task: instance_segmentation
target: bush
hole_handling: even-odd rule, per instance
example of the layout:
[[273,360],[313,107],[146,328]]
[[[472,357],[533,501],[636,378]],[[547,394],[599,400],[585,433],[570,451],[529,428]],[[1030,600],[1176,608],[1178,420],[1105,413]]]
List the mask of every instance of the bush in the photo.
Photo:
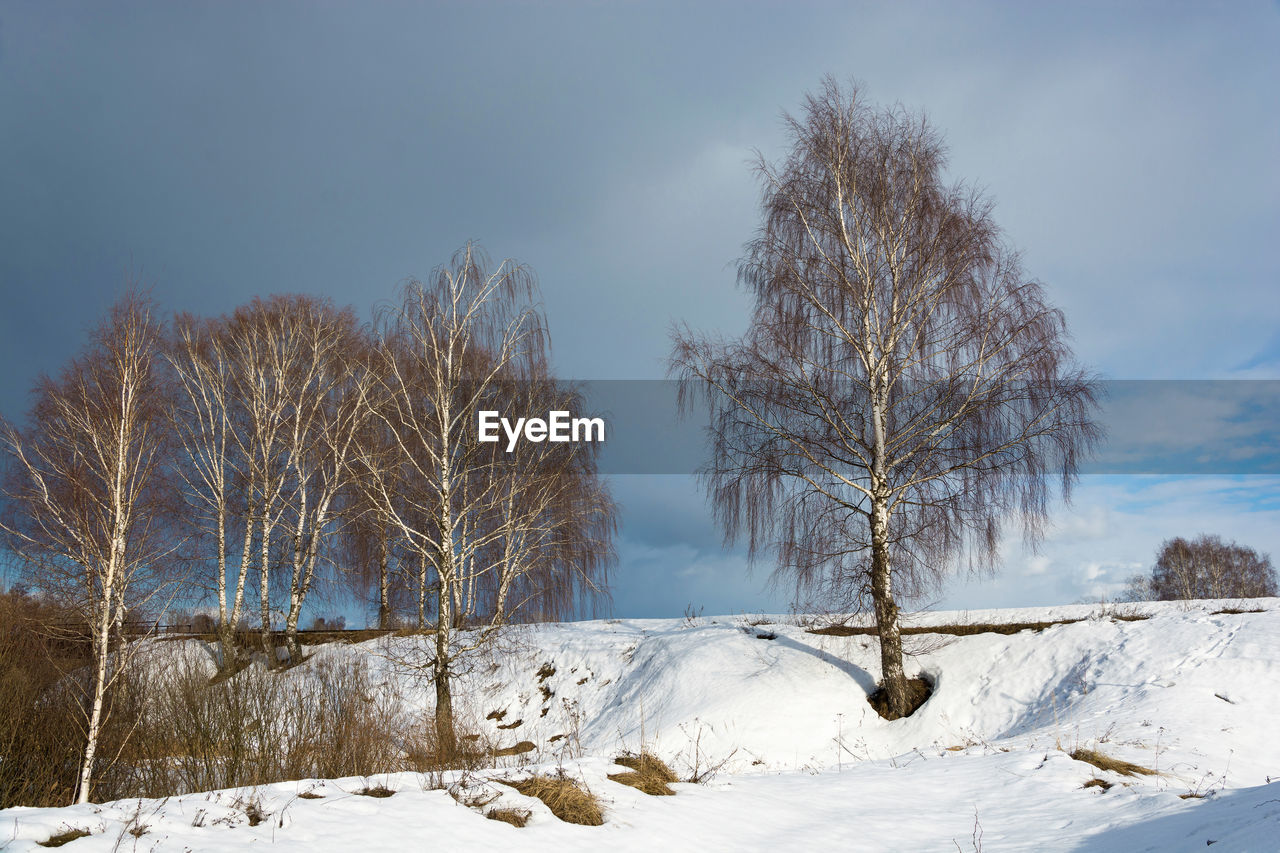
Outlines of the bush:
[[310,777],[334,778],[405,768],[407,727],[399,702],[372,684],[364,661],[323,662],[287,675],[253,665],[232,677],[211,682],[205,669],[186,658],[144,687],[147,700],[140,716],[139,731],[126,755],[136,775],[129,790],[116,795],[160,797],[186,791],[258,785]]
[[72,615],[43,603],[18,590],[0,594],[0,809],[16,806],[60,806],[69,803],[75,786],[83,734],[75,692],[54,689],[67,671],[86,664],[88,647],[73,636],[61,636],[56,627],[71,621]]

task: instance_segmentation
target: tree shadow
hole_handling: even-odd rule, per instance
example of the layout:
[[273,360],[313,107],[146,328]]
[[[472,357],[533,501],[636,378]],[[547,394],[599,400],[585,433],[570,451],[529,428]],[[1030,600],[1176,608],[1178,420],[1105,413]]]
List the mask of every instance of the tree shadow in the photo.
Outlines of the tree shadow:
[[877,689],[877,683],[870,673],[864,669],[827,651],[808,645],[784,634],[779,633],[773,642],[782,647],[789,648],[809,654],[835,667],[851,677],[869,695]]
[[1120,828],[1114,828],[1080,838],[1073,849],[1127,853],[1205,850],[1275,850],[1276,832],[1280,822],[1280,781],[1254,787],[1221,791],[1205,799],[1189,799],[1160,813]]

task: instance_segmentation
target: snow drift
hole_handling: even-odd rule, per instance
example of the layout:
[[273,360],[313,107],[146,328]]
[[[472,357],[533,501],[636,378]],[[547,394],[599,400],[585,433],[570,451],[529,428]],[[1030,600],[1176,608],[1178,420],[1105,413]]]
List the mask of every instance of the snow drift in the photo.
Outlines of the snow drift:
[[[732,617],[671,620],[612,620],[529,626],[512,633],[493,654],[475,659],[456,687],[460,725],[482,730],[498,746],[529,740],[536,749],[490,770],[455,775],[446,781],[487,795],[429,790],[418,774],[395,773],[68,808],[0,810],[0,848],[25,852],[67,828],[88,830],[73,849],[232,850],[264,843],[297,850],[400,849],[411,843],[480,849],[795,849],[840,844],[871,850],[1200,850],[1280,850],[1280,746],[1274,738],[1275,705],[1280,698],[1280,600],[1249,601],[1263,612],[1228,612],[1224,602],[1133,605],[1124,611],[1086,606],[918,615],[914,626],[1081,620],[1013,634],[919,634],[908,638],[908,673],[932,680],[935,693],[912,717],[891,722],[881,719],[865,701],[878,676],[878,651],[873,637],[817,635],[788,617]],[[354,645],[318,646],[309,662],[278,677],[298,678],[323,661],[363,655],[380,683],[422,712],[431,710],[431,686],[402,669],[422,638],[400,637]],[[539,803],[500,783],[536,768],[575,774],[605,802],[604,827],[563,825]],[[667,761],[683,779],[712,770],[707,785],[676,784],[677,797],[651,797],[608,780],[616,755],[645,748]],[[1151,775],[1125,776],[1070,757],[1085,748],[1153,770]],[[530,810],[524,829],[484,819],[472,802]],[[194,642],[154,644],[156,655],[212,657]],[[377,800],[355,793],[376,782],[398,792]]]

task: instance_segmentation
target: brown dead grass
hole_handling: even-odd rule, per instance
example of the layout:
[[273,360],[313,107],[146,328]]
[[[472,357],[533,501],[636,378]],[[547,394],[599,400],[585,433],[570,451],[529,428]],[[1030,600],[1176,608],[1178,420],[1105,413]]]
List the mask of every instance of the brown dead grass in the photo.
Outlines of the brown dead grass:
[[[988,633],[1011,635],[1026,630],[1039,632],[1056,625],[1069,624],[1085,621],[1084,619],[1065,619],[1061,620],[1028,622],[953,624],[930,626],[905,626],[900,629],[901,635],[941,634],[957,636],[964,636]],[[809,629],[808,633],[829,636],[877,636],[878,632],[875,626],[853,626],[836,624],[820,628]],[[1116,618],[1133,619],[1145,619],[1145,616],[1126,617]]]
[[397,792],[381,785],[377,786],[367,787],[356,791],[357,794],[375,798],[389,798]]
[[1091,764],[1101,770],[1115,772],[1121,775],[1129,776],[1142,775],[1159,775],[1157,771],[1147,767],[1115,758],[1093,750],[1083,749],[1076,749],[1069,753],[1073,759]]
[[595,795],[579,786],[575,780],[565,775],[550,776],[538,774],[521,781],[509,783],[522,794],[535,797],[543,802],[555,816],[564,822],[590,826],[603,825],[603,812],[599,801]]
[[[914,678],[907,681],[908,699],[908,710],[905,716],[910,716],[924,704],[932,694],[933,684],[922,678]],[[878,686],[876,690],[868,696],[868,702],[882,718],[888,720],[899,719],[896,715],[890,713],[887,693],[882,686]]]
[[514,808],[500,808],[493,809],[485,813],[486,818],[507,823],[513,826],[523,828],[527,823],[532,814],[529,810]]
[[1084,783],[1083,788],[1100,787],[1104,792],[1113,787],[1113,783],[1107,781],[1097,777],[1095,777]]
[[37,843],[41,846],[46,847],[59,847],[80,838],[87,837],[91,834],[87,829],[76,827],[69,827],[64,831],[52,836],[48,839]]
[[616,758],[614,763],[630,768],[630,772],[607,775],[610,780],[635,788],[647,794],[657,796],[670,796],[677,793],[669,787],[669,783],[680,781],[678,777],[662,760],[647,752],[636,754],[627,753]]

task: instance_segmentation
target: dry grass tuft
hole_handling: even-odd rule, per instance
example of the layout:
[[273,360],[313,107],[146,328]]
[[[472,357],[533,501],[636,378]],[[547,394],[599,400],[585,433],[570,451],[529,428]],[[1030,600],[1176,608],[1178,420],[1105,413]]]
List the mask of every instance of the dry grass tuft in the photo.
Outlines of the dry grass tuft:
[[1082,788],[1098,787],[1105,791],[1109,790],[1114,784],[1100,778],[1095,777],[1086,782],[1082,786]]
[[69,827],[64,831],[52,836],[48,839],[37,843],[41,846],[46,847],[59,847],[77,839],[89,836],[91,833],[86,829],[75,827]]
[[377,786],[367,787],[356,791],[357,794],[375,798],[389,798],[397,792],[381,785]]
[[523,828],[527,823],[532,814],[529,810],[514,808],[500,808],[493,809],[485,813],[486,818],[507,823],[513,826]]
[[1249,613],[1260,613],[1265,612],[1265,608],[1255,608],[1249,609],[1230,607],[1214,611],[1212,615],[1235,615]]
[[523,781],[509,783],[522,794],[535,797],[543,802],[555,816],[564,822],[590,826],[603,825],[603,812],[599,801],[595,795],[579,786],[575,780],[564,775],[550,776],[538,774]]
[[647,794],[657,796],[669,796],[677,793],[669,787],[669,783],[680,781],[678,777],[662,760],[647,752],[643,752],[637,755],[629,753],[616,758],[614,763],[630,768],[630,772],[607,775],[610,780],[635,788]]
[[250,798],[252,799],[237,799],[232,806],[239,808],[246,816],[250,826],[257,826],[263,822],[270,814],[263,811],[262,806],[259,800]]
[[[923,678],[914,678],[907,681],[908,699],[908,710],[905,716],[910,716],[924,704],[932,694],[933,685]],[[889,712],[887,691],[881,686],[868,696],[868,702],[883,719],[890,720],[899,718]]]
[[1157,771],[1134,763],[1118,759],[1093,750],[1083,749],[1076,749],[1069,753],[1073,759],[1091,764],[1101,770],[1115,772],[1124,776],[1145,775],[1159,775]]

